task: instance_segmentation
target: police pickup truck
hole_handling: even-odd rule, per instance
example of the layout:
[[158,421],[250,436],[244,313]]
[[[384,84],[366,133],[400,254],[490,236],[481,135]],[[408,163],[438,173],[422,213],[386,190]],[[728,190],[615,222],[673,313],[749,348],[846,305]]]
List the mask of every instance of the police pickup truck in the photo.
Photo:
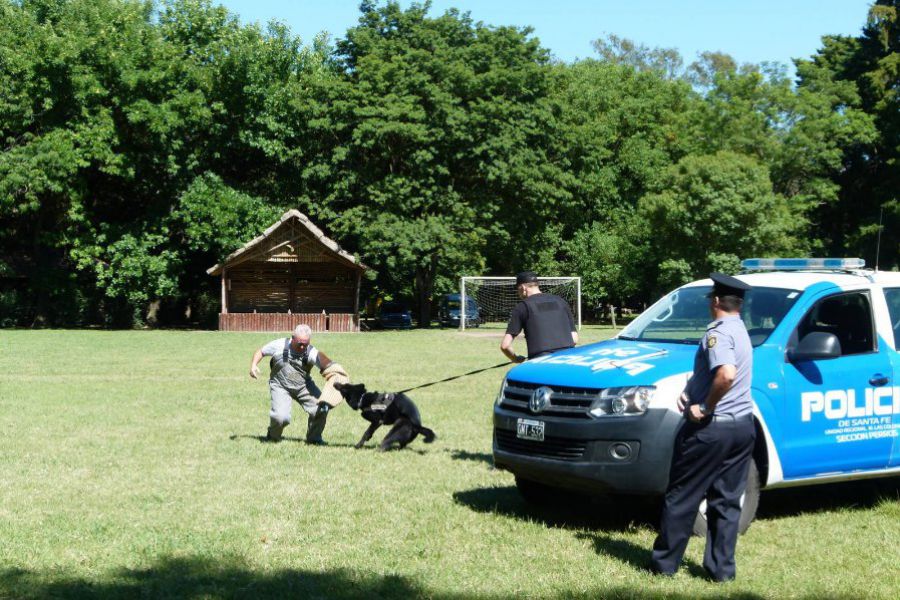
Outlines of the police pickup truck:
[[[755,515],[761,489],[822,483],[869,477],[900,475],[900,307],[900,273],[865,270],[861,259],[751,259],[743,261],[740,279],[753,287],[745,296],[742,313],[754,350],[752,389],[757,440],[742,506],[741,531],[746,530]],[[684,421],[675,404],[691,373],[696,346],[710,319],[708,298],[712,283],[709,279],[690,283],[664,296],[613,339],[578,347],[530,360],[509,370],[495,403],[493,451],[495,466],[512,471],[521,494],[528,500],[544,498],[561,488],[596,494],[662,495],[666,488],[675,433]],[[693,529],[700,535],[706,527],[702,505]]]

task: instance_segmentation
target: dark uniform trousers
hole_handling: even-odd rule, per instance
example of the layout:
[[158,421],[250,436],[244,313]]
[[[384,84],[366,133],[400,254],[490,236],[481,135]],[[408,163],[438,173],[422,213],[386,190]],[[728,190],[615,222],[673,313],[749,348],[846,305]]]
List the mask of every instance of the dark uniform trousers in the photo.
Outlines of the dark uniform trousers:
[[726,580],[735,578],[735,551],[741,510],[740,499],[745,490],[748,471],[755,439],[755,429],[751,414],[736,420],[724,417],[697,424],[686,422],[676,437],[668,487],[659,535],[655,541],[652,556],[652,570],[670,575],[678,569],[692,532],[694,520],[701,501],[706,497],[708,530],[704,560],[704,567],[713,579]]

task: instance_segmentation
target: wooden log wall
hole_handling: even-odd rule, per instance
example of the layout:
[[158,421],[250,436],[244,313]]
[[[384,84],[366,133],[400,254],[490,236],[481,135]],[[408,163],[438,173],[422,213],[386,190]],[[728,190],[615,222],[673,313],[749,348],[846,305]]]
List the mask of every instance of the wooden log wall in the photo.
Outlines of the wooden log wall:
[[307,323],[314,331],[359,332],[359,319],[357,313],[360,271],[329,255],[318,241],[295,231],[286,229],[278,239],[270,240],[268,246],[260,250],[259,256],[247,257],[233,265],[227,266],[222,282],[223,310],[219,317],[219,329],[223,331],[256,331],[289,332],[299,323]]
[[358,320],[354,314],[341,313],[337,314],[328,314],[328,331],[335,332],[355,332],[359,330]]
[[352,313],[356,300],[356,273],[345,267],[332,263],[317,264],[313,263],[288,264],[284,263],[248,263],[228,270],[228,311],[246,313],[256,312],[277,313],[309,313],[325,311],[329,313]]
[[[230,313],[219,315],[219,330],[224,331],[263,332],[290,332],[298,325],[304,323],[308,324],[314,332],[322,332],[329,331],[328,326],[329,315],[321,313],[292,314],[278,313]],[[357,329],[342,330],[339,331],[356,331]],[[331,315],[331,317],[340,317],[343,315]],[[346,315],[352,320],[353,315]]]

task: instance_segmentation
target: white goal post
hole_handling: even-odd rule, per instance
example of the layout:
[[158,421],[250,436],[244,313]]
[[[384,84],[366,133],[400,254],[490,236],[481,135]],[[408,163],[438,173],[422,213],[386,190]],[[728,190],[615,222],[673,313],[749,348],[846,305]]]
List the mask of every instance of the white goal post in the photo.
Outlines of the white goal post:
[[[465,330],[468,319],[463,316],[473,316],[475,312],[470,303],[475,302],[478,315],[477,320],[473,319],[476,326],[486,322],[508,322],[511,311],[520,300],[516,288],[516,278],[511,276],[499,277],[461,277],[460,290],[460,331]],[[538,277],[538,283],[542,292],[555,294],[568,302],[576,319],[576,327],[581,330],[581,277]]]

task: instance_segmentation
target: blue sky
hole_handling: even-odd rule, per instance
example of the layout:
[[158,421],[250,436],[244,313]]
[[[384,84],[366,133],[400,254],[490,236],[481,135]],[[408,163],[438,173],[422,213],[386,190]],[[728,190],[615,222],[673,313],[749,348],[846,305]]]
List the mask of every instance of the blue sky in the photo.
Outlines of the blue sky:
[[[556,58],[566,61],[594,56],[590,42],[610,32],[651,47],[677,47],[688,64],[702,51],[721,51],[730,54],[739,62],[779,62],[790,66],[792,58],[807,58],[819,48],[821,36],[827,34],[859,35],[872,0],[480,0],[433,0],[431,14],[436,16],[453,7],[470,12],[473,19],[492,25],[532,26],[534,33]],[[267,22],[272,19],[284,22],[308,43],[318,31],[326,30],[337,39],[358,20],[359,0],[217,0],[246,22]],[[409,6],[410,0],[400,0],[403,7]]]

